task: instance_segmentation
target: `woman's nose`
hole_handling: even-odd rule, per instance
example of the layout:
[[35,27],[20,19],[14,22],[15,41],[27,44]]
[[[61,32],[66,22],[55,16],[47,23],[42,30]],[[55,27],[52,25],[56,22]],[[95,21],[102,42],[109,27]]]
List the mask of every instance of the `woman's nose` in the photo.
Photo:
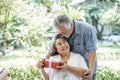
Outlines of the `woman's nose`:
[[62,45],[64,48],[65,44],[65,43],[63,43]]

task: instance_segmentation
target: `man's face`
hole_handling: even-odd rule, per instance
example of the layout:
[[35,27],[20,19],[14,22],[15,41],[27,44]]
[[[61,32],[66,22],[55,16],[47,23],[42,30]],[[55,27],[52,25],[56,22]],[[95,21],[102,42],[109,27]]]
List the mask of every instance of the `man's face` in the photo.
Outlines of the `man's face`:
[[69,37],[70,35],[70,29],[68,30],[63,26],[65,25],[60,25],[57,29],[57,31],[58,33],[63,35],[65,37]]

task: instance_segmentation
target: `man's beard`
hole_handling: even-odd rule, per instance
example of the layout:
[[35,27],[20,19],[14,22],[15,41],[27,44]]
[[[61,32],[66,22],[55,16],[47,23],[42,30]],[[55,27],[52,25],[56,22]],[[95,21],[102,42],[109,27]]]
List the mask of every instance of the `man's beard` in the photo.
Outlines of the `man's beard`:
[[69,35],[63,35],[64,37],[69,38],[71,36]]

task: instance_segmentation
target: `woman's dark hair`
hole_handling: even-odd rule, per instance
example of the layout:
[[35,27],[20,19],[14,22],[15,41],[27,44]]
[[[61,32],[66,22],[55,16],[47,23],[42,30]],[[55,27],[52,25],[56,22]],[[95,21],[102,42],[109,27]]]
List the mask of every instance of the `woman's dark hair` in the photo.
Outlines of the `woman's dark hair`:
[[51,56],[59,54],[57,51],[55,44],[56,40],[60,38],[61,38],[67,41],[70,47],[70,51],[71,51],[71,47],[68,39],[60,34],[56,34],[58,35],[55,35],[52,46],[53,46],[53,50],[52,51]]

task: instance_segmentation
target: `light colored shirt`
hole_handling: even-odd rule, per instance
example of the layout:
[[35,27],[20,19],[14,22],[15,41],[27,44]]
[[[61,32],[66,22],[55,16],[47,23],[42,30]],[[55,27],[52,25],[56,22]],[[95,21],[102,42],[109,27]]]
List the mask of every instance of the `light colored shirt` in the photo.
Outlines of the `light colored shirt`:
[[[59,72],[54,69],[49,68],[45,68],[45,70],[49,75],[50,80],[82,80],[82,78],[78,77],[71,73],[67,71],[59,71]],[[70,58],[67,63],[69,65],[77,67],[81,67],[87,69],[88,69],[87,66],[87,65],[84,59],[81,55],[76,53],[76,54],[72,52],[70,54]],[[51,57],[59,60],[61,60],[61,59],[60,55],[55,55],[57,56],[53,56]]]

